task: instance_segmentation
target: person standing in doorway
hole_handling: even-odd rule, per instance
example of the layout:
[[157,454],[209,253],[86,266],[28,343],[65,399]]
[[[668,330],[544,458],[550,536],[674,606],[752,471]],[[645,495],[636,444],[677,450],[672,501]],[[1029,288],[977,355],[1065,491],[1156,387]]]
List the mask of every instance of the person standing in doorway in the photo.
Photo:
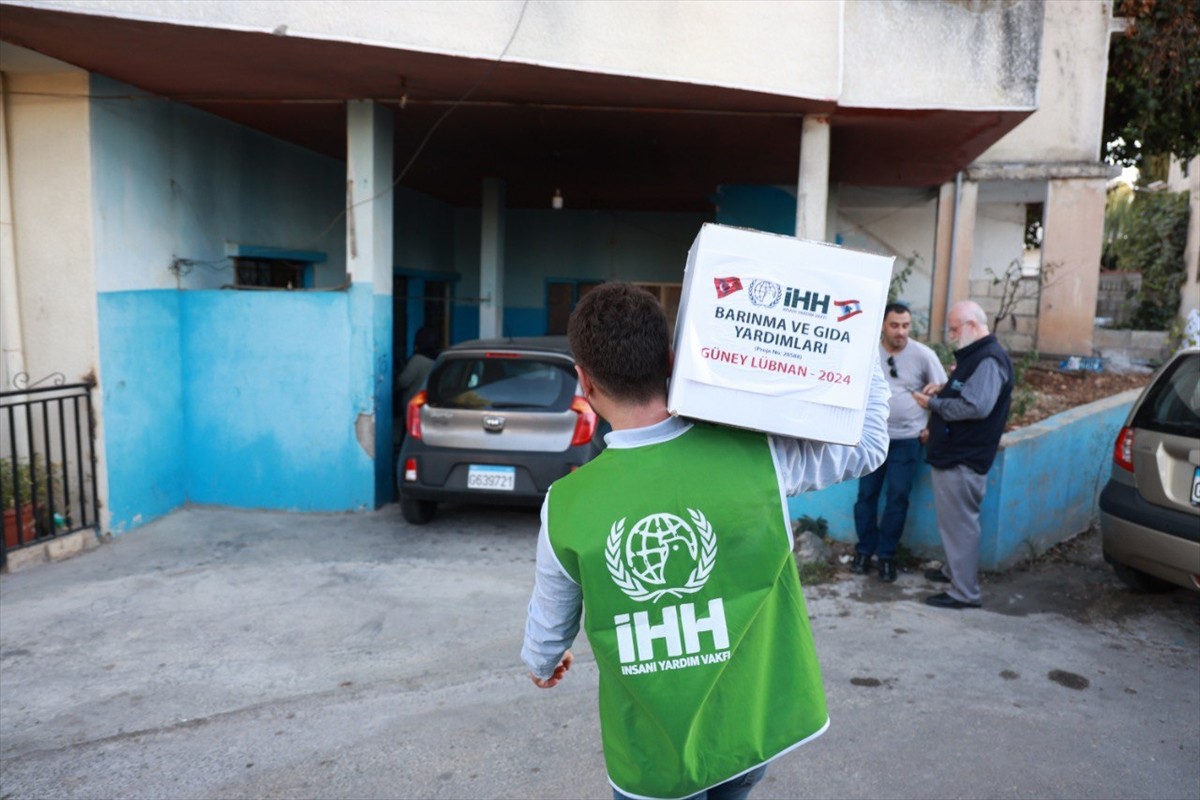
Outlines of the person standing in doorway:
[[[913,481],[920,459],[921,447],[927,436],[927,411],[917,404],[913,392],[931,384],[941,385],[947,381],[946,374],[937,356],[931,348],[910,338],[913,314],[905,303],[893,302],[886,306],[879,348],[880,359],[890,390],[888,430],[890,441],[887,458],[880,468],[860,479],[854,511],[857,543],[851,570],[857,574],[868,574],[876,557],[879,580],[889,583],[897,580],[896,553],[906,520]],[[882,520],[878,513],[879,498],[882,492],[885,498]]]
[[440,346],[440,335],[434,327],[424,326],[416,331],[414,338],[414,352],[397,378],[397,385],[401,392],[402,402],[400,407],[405,414],[408,404],[422,387],[431,370]]
[[979,305],[971,301],[962,301],[952,306],[948,318],[948,337],[955,346],[955,367],[945,385],[932,384],[913,394],[917,404],[930,410],[927,462],[932,466],[932,480],[938,531],[947,557],[942,568],[924,573],[930,581],[950,584],[949,590],[925,598],[927,605],[952,609],[981,607],[981,593],[978,576],[980,548],[979,514],[986,488],[987,474],[995,458],[1008,416],[1014,381],[1013,366],[1007,353],[988,329],[987,317]]

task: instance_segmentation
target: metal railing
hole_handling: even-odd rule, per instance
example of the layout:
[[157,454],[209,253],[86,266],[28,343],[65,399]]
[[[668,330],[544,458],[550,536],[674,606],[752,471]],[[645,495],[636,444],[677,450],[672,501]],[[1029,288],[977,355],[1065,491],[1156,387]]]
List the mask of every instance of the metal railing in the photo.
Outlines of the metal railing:
[[0,494],[3,498],[3,553],[34,544],[86,528],[99,529],[98,501],[91,383],[76,383],[37,388],[25,388],[0,393]]

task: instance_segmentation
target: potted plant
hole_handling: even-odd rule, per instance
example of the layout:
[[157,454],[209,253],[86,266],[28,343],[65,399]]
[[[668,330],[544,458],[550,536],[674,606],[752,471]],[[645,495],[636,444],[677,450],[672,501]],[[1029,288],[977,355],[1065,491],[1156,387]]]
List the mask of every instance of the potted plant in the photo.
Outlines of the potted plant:
[[[47,534],[52,529],[44,525],[38,525],[37,514],[39,510],[45,511],[50,490],[58,492],[58,482],[50,478],[35,464],[9,457],[0,459],[0,503],[4,516],[4,548],[8,549],[16,547],[22,543],[28,543],[38,536]],[[20,526],[23,542],[18,542],[18,519]],[[38,507],[34,505],[34,490],[36,486]]]
[[[0,462],[0,505],[3,509],[4,519],[4,547],[8,549],[17,546],[18,518],[25,538],[32,538],[34,531],[34,510],[32,500],[32,472],[29,465],[12,458],[2,458]],[[20,499],[20,509],[17,506],[18,495]]]

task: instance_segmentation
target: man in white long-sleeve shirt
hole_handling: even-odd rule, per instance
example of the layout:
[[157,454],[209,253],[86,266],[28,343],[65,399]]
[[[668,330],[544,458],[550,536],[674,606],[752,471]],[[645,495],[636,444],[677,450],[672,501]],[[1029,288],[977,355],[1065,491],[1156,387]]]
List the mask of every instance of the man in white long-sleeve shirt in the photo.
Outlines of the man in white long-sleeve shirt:
[[596,411],[612,425],[604,454],[553,485],[543,506],[534,591],[529,606],[522,656],[537,687],[552,688],[567,674],[584,606],[588,636],[600,675],[600,719],[608,774],[616,798],[687,798],[707,791],[707,798],[744,798],[772,759],[823,733],[829,724],[818,664],[794,562],[785,496],[821,488],[877,469],[887,453],[888,387],[874,358],[863,436],[858,447],[827,445],[677,419],[666,411],[666,383],[670,368],[668,324],[661,307],[649,292],[614,282],[593,290],[580,301],[568,327],[581,387]]

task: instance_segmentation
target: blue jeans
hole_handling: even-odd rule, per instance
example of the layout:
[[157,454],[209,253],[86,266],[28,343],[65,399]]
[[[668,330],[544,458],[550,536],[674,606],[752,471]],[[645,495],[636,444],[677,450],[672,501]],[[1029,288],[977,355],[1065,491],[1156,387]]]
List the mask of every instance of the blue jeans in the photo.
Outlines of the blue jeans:
[[[765,764],[744,774],[704,791],[686,798],[686,800],[746,800],[752,789],[762,778],[766,774],[767,766]],[[613,792],[614,800],[632,800],[614,788]]]
[[[919,462],[921,446],[919,439],[891,440],[885,462],[879,469],[861,478],[858,485],[857,501],[854,507],[855,526],[858,539],[857,552],[866,556],[876,555],[880,559],[894,559],[905,524],[913,481]],[[877,522],[878,498],[886,485],[885,505],[882,519]]]

